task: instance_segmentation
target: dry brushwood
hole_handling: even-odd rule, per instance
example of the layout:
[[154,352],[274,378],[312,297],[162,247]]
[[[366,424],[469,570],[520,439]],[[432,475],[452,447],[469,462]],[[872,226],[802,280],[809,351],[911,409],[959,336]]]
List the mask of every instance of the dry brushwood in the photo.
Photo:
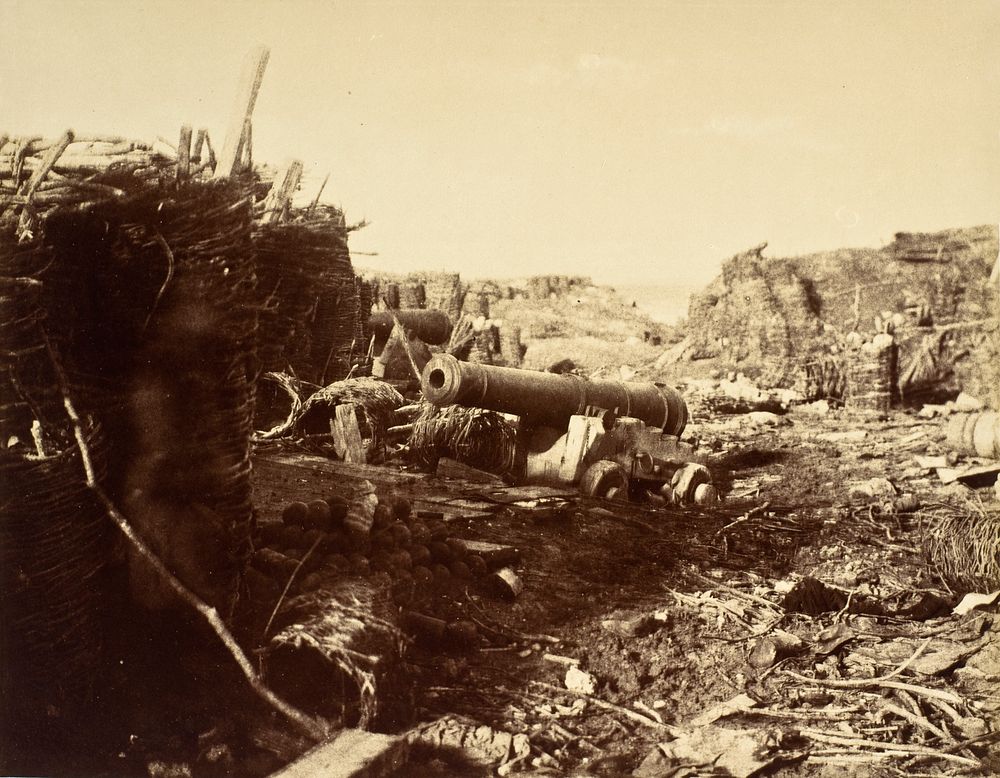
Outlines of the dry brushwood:
[[929,563],[945,582],[957,591],[992,591],[1000,587],[1000,511],[987,507],[977,500],[967,500],[961,505],[940,504],[920,511],[921,531]]
[[[315,591],[300,595],[285,602],[277,616],[282,625],[268,644],[265,653],[265,666],[270,671],[285,661],[295,664],[298,650],[314,651],[329,665],[332,677],[328,680],[331,688],[338,673],[350,680],[358,692],[358,726],[364,728],[370,725],[378,713],[379,697],[377,693],[380,678],[390,674],[393,657],[401,656],[404,636],[389,620],[379,617],[379,596],[366,581],[341,580]],[[326,687],[322,677],[314,680]]]
[[500,414],[487,410],[457,406],[438,408],[428,403],[420,417],[415,422],[409,440],[409,447],[414,456],[425,465],[433,465],[440,457],[449,457],[465,464],[498,474],[510,473],[514,469],[516,449],[516,428]]

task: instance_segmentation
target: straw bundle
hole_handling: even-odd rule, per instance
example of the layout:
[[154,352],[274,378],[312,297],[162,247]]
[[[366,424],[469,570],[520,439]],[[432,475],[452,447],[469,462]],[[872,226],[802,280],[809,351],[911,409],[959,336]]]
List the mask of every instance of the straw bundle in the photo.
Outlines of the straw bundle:
[[391,681],[403,651],[402,635],[390,620],[390,603],[385,595],[377,591],[367,581],[339,579],[318,590],[298,596],[285,604],[279,616],[279,630],[271,640],[264,655],[265,669],[268,680],[298,704],[346,724],[365,728],[372,724],[378,714],[380,686]]
[[383,441],[386,429],[394,423],[395,411],[405,403],[402,395],[390,384],[370,378],[354,378],[333,383],[316,392],[305,401],[295,421],[295,429],[302,434],[328,433],[330,429],[330,419],[334,416],[336,405],[353,402],[362,411],[358,418],[362,436],[371,439],[374,447]]
[[410,450],[420,462],[426,465],[434,465],[440,457],[449,457],[466,464],[497,474],[509,473],[514,469],[516,450],[516,428],[500,414],[488,410],[458,406],[448,406],[441,409],[425,402],[421,415],[415,422],[409,441]]
[[995,508],[988,508],[977,501],[967,501],[962,505],[941,505],[921,513],[923,542],[930,564],[951,587],[962,592],[978,591],[987,592],[1000,588],[1000,512]]
[[450,354],[463,361],[467,361],[475,338],[474,320],[468,316],[462,316],[452,331],[449,341],[445,348],[446,353]]

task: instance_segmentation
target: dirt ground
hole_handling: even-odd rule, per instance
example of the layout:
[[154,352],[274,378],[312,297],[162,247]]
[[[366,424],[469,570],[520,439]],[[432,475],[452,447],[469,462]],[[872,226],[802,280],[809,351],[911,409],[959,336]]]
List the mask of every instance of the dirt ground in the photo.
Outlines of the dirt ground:
[[[942,453],[943,423],[898,411],[882,419],[798,408],[786,414],[697,415],[684,436],[706,454],[725,500],[713,507],[663,507],[558,496],[477,510],[449,509],[448,536],[516,548],[514,568],[525,588],[516,598],[499,596],[489,577],[449,579],[390,602],[395,583],[383,573],[368,576],[392,618],[412,613],[476,625],[472,641],[405,639],[395,670],[376,694],[381,708],[373,729],[404,734],[413,742],[409,762],[396,774],[453,776],[507,774],[638,776],[755,774],[808,775],[993,774],[1000,766],[996,743],[1000,641],[994,607],[955,616],[951,609],[960,600],[929,565],[921,529],[942,501],[975,498],[943,491],[934,477],[913,464],[915,454]],[[96,715],[79,739],[27,747],[35,762],[9,763],[29,773],[50,775],[267,776],[310,745],[252,694],[231,659],[197,619],[156,617],[118,629]],[[276,523],[289,499],[307,500],[332,489],[349,498],[372,467],[346,479],[332,471],[283,469],[273,464],[299,452],[280,446],[259,449],[254,496],[262,526]],[[419,504],[444,496],[459,506],[481,502],[488,486],[427,476],[390,463],[377,490]],[[316,698],[296,693],[295,680],[273,673],[267,680],[309,712],[329,713],[330,675],[302,660]],[[857,495],[854,483],[884,477],[895,486],[893,497],[874,500]],[[278,597],[254,603],[258,616],[269,613]],[[916,498],[898,510],[891,503],[906,493]]]

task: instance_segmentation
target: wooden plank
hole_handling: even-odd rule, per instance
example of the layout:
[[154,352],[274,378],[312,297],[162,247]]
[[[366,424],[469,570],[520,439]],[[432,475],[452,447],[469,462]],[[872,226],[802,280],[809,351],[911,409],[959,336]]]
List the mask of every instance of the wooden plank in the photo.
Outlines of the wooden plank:
[[336,406],[334,422],[331,428],[335,439],[334,443],[338,451],[343,451],[344,462],[364,464],[367,460],[357,420],[357,406],[353,403],[343,403]]
[[253,138],[252,133],[253,127],[251,117],[247,117],[244,122],[243,137],[243,142],[240,157],[240,161],[237,167],[239,172],[252,170],[253,164]]
[[263,222],[268,223],[274,223],[279,221],[284,217],[301,180],[304,168],[303,163],[299,160],[289,160],[275,179],[265,199]]
[[447,457],[443,457],[437,462],[436,475],[445,478],[455,478],[474,483],[486,483],[501,487],[505,485],[503,479],[493,474],[470,466]]
[[409,748],[407,740],[401,737],[374,733],[356,729],[344,729],[331,740],[315,747],[291,764],[273,774],[270,778],[384,778],[398,773],[407,763]]
[[603,421],[597,418],[578,415],[573,415],[569,421],[568,428],[558,474],[558,480],[567,484],[576,483],[582,475],[588,453],[604,431]]
[[177,151],[177,167],[176,176],[179,183],[187,180],[190,174],[191,147],[192,137],[192,127],[189,125],[182,125],[180,133]]
[[342,462],[318,455],[282,452],[261,454],[255,457],[254,471],[272,474],[283,473],[283,480],[302,478],[303,483],[311,477],[328,476],[330,482],[345,481],[359,481],[369,480],[376,484],[390,484],[413,483],[428,480],[427,474],[404,472],[391,467]]
[[516,547],[482,541],[462,540],[469,553],[475,554],[483,558],[491,568],[513,565],[520,561],[521,553]]
[[253,48],[247,56],[230,115],[226,137],[214,173],[214,178],[225,178],[232,175],[239,160],[244,146],[246,123],[251,119],[257,97],[270,54],[269,49],[261,45]]
[[569,489],[537,485],[535,486],[514,486],[503,489],[485,490],[480,493],[483,498],[489,501],[504,504],[511,504],[527,500],[564,499],[579,497],[579,492],[574,489]]

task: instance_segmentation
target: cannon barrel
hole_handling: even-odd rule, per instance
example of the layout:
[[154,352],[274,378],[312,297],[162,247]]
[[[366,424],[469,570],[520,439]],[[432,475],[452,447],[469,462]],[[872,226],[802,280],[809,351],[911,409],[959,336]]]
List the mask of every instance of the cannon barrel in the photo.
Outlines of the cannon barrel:
[[440,345],[448,341],[452,330],[452,323],[444,311],[433,309],[404,309],[392,311],[377,311],[368,318],[368,328],[375,336],[377,341],[383,341],[389,337],[394,325],[393,314],[406,329],[412,331],[422,342],[433,345]]
[[679,436],[686,425],[688,416],[686,404],[678,391],[662,384],[626,382],[607,380],[589,380],[573,375],[564,375],[462,362],[449,355],[436,355],[426,365],[422,374],[422,393],[428,401],[439,406],[455,404],[509,413],[523,417],[532,425],[565,428],[571,416],[583,413],[588,406],[615,411],[618,415],[637,418],[649,425],[662,428],[665,433]]

